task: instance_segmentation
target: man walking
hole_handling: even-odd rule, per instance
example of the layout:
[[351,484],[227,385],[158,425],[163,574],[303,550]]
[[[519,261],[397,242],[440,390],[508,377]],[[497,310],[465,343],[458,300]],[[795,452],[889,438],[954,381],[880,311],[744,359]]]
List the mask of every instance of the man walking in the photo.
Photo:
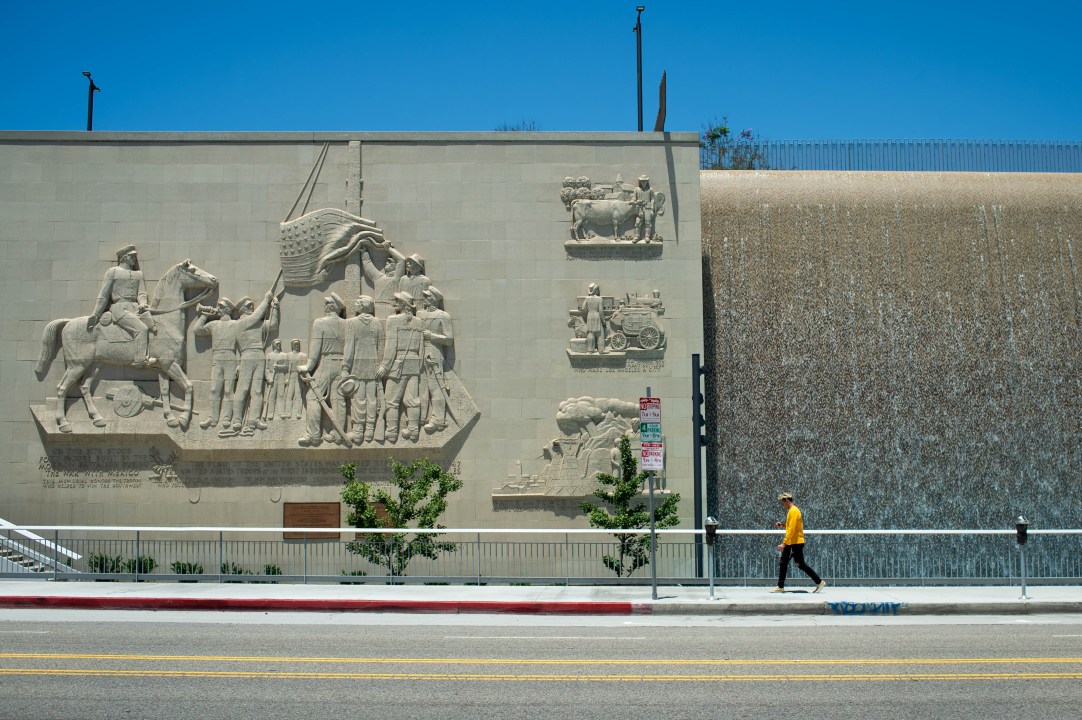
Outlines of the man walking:
[[775,522],[775,528],[784,528],[786,532],[783,543],[778,545],[777,549],[782,553],[780,559],[778,585],[771,592],[783,593],[790,558],[794,559],[797,567],[810,577],[816,586],[813,592],[819,592],[827,585],[814,570],[806,564],[803,556],[804,542],[802,513],[793,502],[793,495],[788,492],[784,492],[777,497],[787,512],[786,522]]

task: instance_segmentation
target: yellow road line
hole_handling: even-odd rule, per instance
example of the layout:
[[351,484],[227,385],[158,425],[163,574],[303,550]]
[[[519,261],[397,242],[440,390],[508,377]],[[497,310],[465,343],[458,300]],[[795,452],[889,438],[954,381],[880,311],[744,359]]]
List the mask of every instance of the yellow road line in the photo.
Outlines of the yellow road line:
[[937,673],[833,674],[709,675],[531,675],[452,673],[334,673],[300,672],[218,671],[180,671],[106,670],[9,668],[0,670],[0,676],[142,677],[164,678],[261,679],[395,680],[462,681],[657,682],[736,682],[795,681],[799,682],[908,681],[1036,680],[1082,679],[1082,672],[1072,673]]
[[526,665],[552,666],[571,665],[632,666],[652,665],[679,666],[751,666],[916,665],[1003,664],[1067,664],[1082,663],[1082,658],[1059,657],[1043,658],[907,658],[819,659],[593,659],[512,659],[486,658],[336,658],[328,657],[171,655],[72,653],[0,653],[0,659],[125,660],[133,661],[230,662],[353,664]]

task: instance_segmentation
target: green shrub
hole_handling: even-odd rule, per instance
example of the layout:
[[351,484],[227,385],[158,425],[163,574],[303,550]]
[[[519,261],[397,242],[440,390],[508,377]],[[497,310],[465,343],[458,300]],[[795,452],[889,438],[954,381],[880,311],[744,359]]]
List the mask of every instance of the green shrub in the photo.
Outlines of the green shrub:
[[[222,563],[220,567],[220,573],[223,575],[252,575],[252,572],[233,562]],[[238,583],[243,581],[237,580],[226,580],[225,583]]]
[[88,571],[92,573],[117,573],[122,571],[121,569],[124,562],[123,556],[117,556],[113,557],[100,553],[90,555],[87,559],[88,567]]
[[158,566],[157,560],[150,556],[140,556],[136,559],[129,559],[124,562],[125,572],[130,573],[148,574],[154,571]]

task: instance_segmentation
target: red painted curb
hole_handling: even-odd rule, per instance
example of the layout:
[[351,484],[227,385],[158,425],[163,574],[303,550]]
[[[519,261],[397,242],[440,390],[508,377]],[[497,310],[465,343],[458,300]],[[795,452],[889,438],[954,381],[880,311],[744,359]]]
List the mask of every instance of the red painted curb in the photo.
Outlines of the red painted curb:
[[135,610],[221,610],[246,611],[382,612],[427,613],[445,613],[449,614],[472,613],[594,615],[649,614],[650,607],[641,603],[621,602],[578,602],[468,601],[372,600],[329,599],[325,600],[291,599],[193,598],[154,597],[150,598],[124,597],[12,596],[2,596],[0,600],[0,607],[11,608],[122,609]]

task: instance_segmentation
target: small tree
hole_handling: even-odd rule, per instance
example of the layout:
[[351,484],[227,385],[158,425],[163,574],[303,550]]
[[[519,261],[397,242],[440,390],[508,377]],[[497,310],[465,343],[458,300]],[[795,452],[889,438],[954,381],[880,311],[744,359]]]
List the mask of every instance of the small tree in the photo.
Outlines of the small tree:
[[[599,472],[596,477],[603,487],[594,491],[594,496],[605,503],[607,507],[584,501],[579,505],[588,515],[591,526],[604,529],[621,530],[641,529],[649,527],[650,519],[648,508],[640,501],[633,503],[641,494],[643,485],[647,480],[647,471],[638,472],[638,464],[633,455],[628,436],[624,434],[619,441],[620,473],[619,477]],[[629,576],[637,569],[649,563],[649,535],[616,532],[614,536],[618,542],[618,558],[610,555],[603,556],[603,564],[619,577]],[[677,506],[680,499],[679,493],[672,493],[654,509],[655,528],[668,528],[678,524]]]
[[769,165],[759,143],[761,139],[751,128],[744,129],[734,134],[729,126],[727,117],[723,117],[719,123],[716,119],[706,125],[700,133],[701,169],[715,170],[720,169],[750,170],[759,169],[769,169]]
[[[369,484],[356,479],[356,464],[340,465],[340,471],[346,483],[341,495],[342,499],[351,509],[347,516],[347,523],[358,528],[409,528],[414,521],[417,528],[444,528],[436,522],[447,506],[447,495],[462,488],[463,482],[427,459],[420,459],[406,465],[391,460],[392,481],[397,497],[381,487],[373,492]],[[439,534],[372,533],[347,544],[347,549],[374,563],[388,568],[392,575],[403,576],[412,557],[419,556],[434,559],[443,551],[452,552],[457,548],[454,543],[438,542]]]

